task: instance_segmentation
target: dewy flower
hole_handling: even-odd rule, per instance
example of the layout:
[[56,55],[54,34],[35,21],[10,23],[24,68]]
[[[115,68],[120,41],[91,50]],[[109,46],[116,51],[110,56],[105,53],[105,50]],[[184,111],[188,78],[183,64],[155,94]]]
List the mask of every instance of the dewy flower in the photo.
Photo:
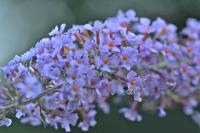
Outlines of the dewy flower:
[[57,129],[61,127],[67,132],[71,132],[71,126],[76,126],[80,128],[84,131],[88,131],[91,127],[95,126],[97,122],[95,119],[98,107],[105,113],[109,113],[110,107],[108,102],[110,98],[116,98],[117,103],[122,103],[129,106],[119,110],[128,120],[135,121],[142,121],[142,117],[140,113],[141,108],[152,111],[157,112],[160,118],[167,116],[166,110],[170,109],[176,105],[181,105],[184,113],[190,116],[199,125],[200,121],[199,112],[195,109],[199,105],[200,93],[199,89],[200,79],[200,21],[193,19],[189,19],[186,26],[179,34],[175,25],[169,23],[161,18],[158,18],[154,21],[144,17],[138,18],[133,10],[129,10],[125,12],[119,11],[117,16],[106,19],[105,22],[99,20],[83,25],[75,25],[65,32],[65,23],[58,27],[57,25],[49,34],[50,38],[45,38],[35,44],[37,45],[32,48],[21,56],[17,55],[7,65],[0,68],[3,72],[6,83],[0,83],[0,126],[10,126],[12,121],[5,117],[9,114],[14,112],[16,117],[23,123],[28,123],[34,126],[44,124],[45,126],[49,125]]

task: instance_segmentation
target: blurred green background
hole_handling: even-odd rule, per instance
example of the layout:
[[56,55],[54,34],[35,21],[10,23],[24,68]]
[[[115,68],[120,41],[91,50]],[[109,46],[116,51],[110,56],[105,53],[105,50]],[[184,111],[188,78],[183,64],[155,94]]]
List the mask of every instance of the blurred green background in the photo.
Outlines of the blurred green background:
[[[48,33],[55,25],[59,25],[63,23],[67,23],[67,28],[70,28],[74,24],[83,24],[95,20],[105,20],[107,17],[115,15],[119,9],[134,9],[138,16],[144,16],[153,19],[159,16],[165,19],[169,22],[176,24],[180,30],[185,24],[187,18],[192,17],[200,19],[200,0],[0,0],[0,66],[4,65],[17,54],[22,54],[33,46],[38,41],[44,37],[47,37]],[[148,133],[146,132],[155,133],[200,133],[200,128],[192,122],[190,118],[184,115],[178,107],[172,111],[169,111],[168,117],[161,119],[157,118],[156,115],[148,113],[144,113],[144,121],[140,123],[130,122],[128,120],[124,119],[122,115],[118,114],[118,106],[112,105],[110,114],[106,115],[99,111],[97,116],[98,124],[89,131],[93,133]],[[64,133],[64,130],[56,130],[49,128],[39,127],[35,128],[28,125],[22,125],[16,120],[12,126],[8,128],[0,128],[0,133],[33,133],[37,132],[44,133]],[[78,128],[74,128],[71,133],[76,133],[81,132]]]

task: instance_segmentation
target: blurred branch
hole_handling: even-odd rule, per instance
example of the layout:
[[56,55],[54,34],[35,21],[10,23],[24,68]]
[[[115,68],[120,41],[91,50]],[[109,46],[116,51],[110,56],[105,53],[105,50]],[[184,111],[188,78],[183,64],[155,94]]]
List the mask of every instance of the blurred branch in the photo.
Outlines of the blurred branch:
[[14,103],[4,106],[0,106],[0,118],[6,116],[9,112],[10,111],[17,108],[18,107],[29,104],[29,103],[33,103],[36,102],[44,97],[52,94],[59,91],[60,89],[59,87],[61,86],[56,86],[54,87],[53,87],[44,91],[40,94],[37,96],[30,99],[25,100],[20,102],[16,101]]

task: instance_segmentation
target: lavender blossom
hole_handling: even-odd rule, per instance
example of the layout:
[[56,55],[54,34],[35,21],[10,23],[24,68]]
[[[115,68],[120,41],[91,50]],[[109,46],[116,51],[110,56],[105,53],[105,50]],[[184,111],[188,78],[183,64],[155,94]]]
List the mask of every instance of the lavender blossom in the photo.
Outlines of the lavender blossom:
[[110,107],[108,102],[110,97],[114,97],[118,103],[123,103],[127,101],[129,108],[125,107],[119,110],[129,121],[142,121],[142,115],[140,115],[140,108],[156,112],[160,118],[167,116],[166,110],[170,109],[175,105],[181,105],[185,114],[191,116],[194,121],[199,125],[199,114],[196,108],[199,104],[199,100],[200,92],[199,88],[200,78],[200,21],[193,19],[189,19],[186,27],[179,34],[175,25],[167,23],[164,19],[158,18],[154,21],[144,17],[139,19],[133,10],[129,10],[125,12],[119,11],[116,17],[108,18],[105,22],[97,21],[82,25],[75,25],[65,32],[65,24],[60,25],[60,29],[57,25],[49,34],[50,37],[42,39],[32,48],[24,54],[20,56],[16,56],[7,65],[0,68],[3,71],[6,82],[0,84],[0,126],[10,126],[12,122],[10,119],[6,118],[8,113],[15,113],[15,116],[23,123],[28,123],[34,126],[38,126],[42,124],[51,126],[57,129],[61,127],[67,132],[71,132],[71,126],[78,126],[81,130],[86,131],[97,124],[95,117],[97,113],[97,108],[101,109],[104,113],[109,113]]

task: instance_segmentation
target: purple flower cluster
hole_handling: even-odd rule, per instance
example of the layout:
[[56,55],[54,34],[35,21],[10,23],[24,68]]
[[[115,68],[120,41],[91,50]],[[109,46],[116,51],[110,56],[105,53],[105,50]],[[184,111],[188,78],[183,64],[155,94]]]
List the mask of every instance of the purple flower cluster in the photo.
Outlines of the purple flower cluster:
[[[2,67],[7,83],[4,87],[0,87],[0,117],[2,118],[0,125],[10,126],[11,120],[5,117],[8,112],[15,112],[17,117],[23,123],[29,123],[35,127],[41,124],[53,126],[56,130],[59,127],[64,128],[66,132],[70,132],[70,126],[78,125],[83,131],[87,131],[91,127],[96,125],[95,115],[97,114],[96,109],[101,108],[105,114],[109,112],[108,98],[114,95],[118,103],[124,103],[128,100],[127,107],[120,110],[126,118],[132,121],[142,121],[142,116],[138,113],[138,108],[142,107],[147,110],[157,112],[159,117],[165,117],[168,109],[175,105],[181,105],[185,114],[194,117],[199,113],[194,109],[198,106],[200,95],[200,28],[200,22],[194,19],[189,19],[186,27],[178,34],[175,25],[167,23],[164,19],[158,18],[152,22],[147,18],[138,18],[133,10],[129,10],[125,12],[119,11],[116,17],[108,18],[105,22],[97,21],[82,25],[75,25],[65,33],[65,23],[58,27],[56,26],[49,34],[51,38],[45,38],[38,42],[35,47],[21,56],[17,56],[9,62],[7,66]],[[195,122],[200,123],[200,119],[195,118]]]

